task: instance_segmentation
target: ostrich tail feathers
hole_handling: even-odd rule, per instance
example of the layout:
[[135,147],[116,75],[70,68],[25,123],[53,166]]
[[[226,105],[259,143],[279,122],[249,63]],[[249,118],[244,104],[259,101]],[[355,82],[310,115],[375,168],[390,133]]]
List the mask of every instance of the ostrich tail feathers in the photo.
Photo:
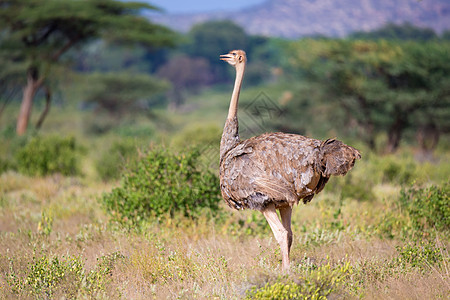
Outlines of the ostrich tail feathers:
[[344,175],[353,167],[356,160],[361,158],[360,152],[356,149],[350,146],[346,145],[340,141],[335,139],[329,139],[321,143],[320,150],[320,158],[317,162],[316,168],[321,172],[323,177],[329,177],[332,175]]

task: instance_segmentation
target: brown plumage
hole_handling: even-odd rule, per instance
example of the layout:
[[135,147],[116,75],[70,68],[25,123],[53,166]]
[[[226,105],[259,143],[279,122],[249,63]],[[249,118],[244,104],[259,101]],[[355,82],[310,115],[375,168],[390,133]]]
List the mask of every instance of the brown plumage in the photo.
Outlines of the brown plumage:
[[[331,175],[344,175],[353,167],[355,160],[361,157],[359,151],[335,139],[330,139],[322,141],[298,135],[278,132],[274,133],[266,133],[240,142],[238,131],[237,109],[239,94],[245,68],[246,59],[245,52],[241,50],[234,50],[226,55],[222,55],[221,59],[226,61],[236,68],[236,80],[233,92],[228,116],[225,124],[220,147],[220,183],[222,195],[230,207],[237,209],[244,209],[248,208],[261,211],[266,218],[282,250],[283,266],[284,271],[289,268],[289,252],[292,241],[292,232],[290,226],[290,219],[293,205],[302,200],[306,203],[322,190]],[[280,209],[281,223],[276,213],[276,209]]]

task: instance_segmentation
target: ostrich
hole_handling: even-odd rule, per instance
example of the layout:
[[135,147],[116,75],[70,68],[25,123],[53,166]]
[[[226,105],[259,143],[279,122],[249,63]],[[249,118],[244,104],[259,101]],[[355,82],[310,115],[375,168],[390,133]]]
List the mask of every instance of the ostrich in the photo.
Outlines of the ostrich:
[[[268,223],[280,247],[282,256],[282,270],[289,271],[289,255],[293,237],[291,227],[291,221],[292,207],[302,199],[305,204],[323,189],[331,175],[344,175],[353,167],[355,160],[361,157],[359,151],[335,139],[330,139],[322,141],[298,135],[278,132],[274,133],[266,133],[243,141],[239,139],[237,114],[238,106],[238,101],[246,63],[246,53],[242,50],[232,50],[228,54],[220,55],[220,59],[227,62],[236,69],[236,77],[233,91],[220,145],[220,184],[222,196],[230,207],[239,210],[248,208],[261,211]],[[277,217],[277,208],[280,213],[281,220]]]

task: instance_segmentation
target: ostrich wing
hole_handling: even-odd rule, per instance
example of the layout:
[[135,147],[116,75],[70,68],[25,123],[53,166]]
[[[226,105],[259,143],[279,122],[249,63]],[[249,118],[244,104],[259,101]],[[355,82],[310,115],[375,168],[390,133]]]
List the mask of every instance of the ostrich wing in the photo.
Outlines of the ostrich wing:
[[315,170],[316,162],[319,158],[321,141],[297,135],[278,133],[270,133],[251,138],[242,142],[225,155],[220,167],[222,195],[230,206],[238,209],[243,208],[264,209],[267,204],[274,203],[278,207],[292,205],[302,199],[310,200],[313,195],[321,177],[321,173]]

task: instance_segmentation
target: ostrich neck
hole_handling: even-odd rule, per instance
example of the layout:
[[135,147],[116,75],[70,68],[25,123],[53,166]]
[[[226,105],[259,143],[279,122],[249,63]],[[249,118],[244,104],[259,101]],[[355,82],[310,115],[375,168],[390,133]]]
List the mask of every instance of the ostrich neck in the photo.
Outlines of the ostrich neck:
[[236,67],[236,77],[233,91],[230,103],[229,112],[225,124],[222,136],[220,147],[220,158],[221,162],[224,156],[229,150],[233,148],[240,142],[238,128],[238,121],[237,116],[238,104],[239,96],[244,74],[245,68],[245,63]]
[[233,91],[230,103],[228,115],[227,119],[232,119],[236,117],[237,117],[238,104],[241,87],[245,70],[245,64],[243,64],[236,67],[236,77]]

